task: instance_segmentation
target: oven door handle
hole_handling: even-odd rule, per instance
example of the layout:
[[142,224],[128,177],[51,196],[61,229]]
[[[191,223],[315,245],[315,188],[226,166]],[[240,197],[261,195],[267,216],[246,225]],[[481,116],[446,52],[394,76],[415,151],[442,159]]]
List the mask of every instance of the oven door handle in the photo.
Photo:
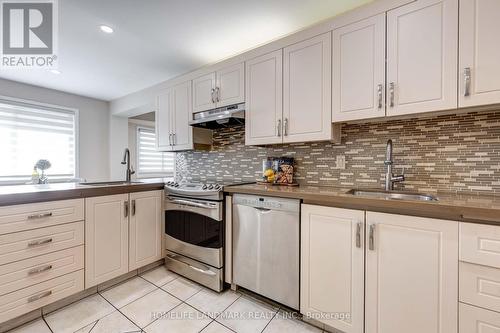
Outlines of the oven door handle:
[[216,209],[218,208],[218,204],[214,203],[201,203],[187,200],[177,199],[168,198],[168,199],[171,203],[176,204],[188,206],[192,207],[208,209]]

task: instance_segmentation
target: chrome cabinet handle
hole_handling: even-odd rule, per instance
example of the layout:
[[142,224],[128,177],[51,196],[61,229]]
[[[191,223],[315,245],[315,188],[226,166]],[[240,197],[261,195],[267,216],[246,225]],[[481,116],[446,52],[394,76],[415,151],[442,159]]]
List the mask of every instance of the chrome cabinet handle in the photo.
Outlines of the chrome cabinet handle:
[[46,239],[31,241],[27,244],[29,248],[30,247],[34,247],[50,243],[54,240],[51,238],[46,238]]
[[468,67],[464,69],[464,97],[466,97],[470,96],[471,80],[471,69]]
[[377,86],[378,104],[378,109],[380,109],[384,106],[382,104],[383,102],[383,86],[384,85],[380,84]]
[[176,204],[188,206],[192,207],[210,209],[217,209],[218,207],[218,205],[214,203],[200,203],[187,200],[178,199],[174,199],[168,198],[168,199],[171,203]]
[[395,103],[394,101],[395,97],[395,84],[396,83],[392,82],[390,84],[390,106],[391,108],[394,107]]
[[280,137],[281,137],[281,119],[278,119],[277,130],[277,136]]
[[130,202],[126,201],[124,203],[124,217],[128,217],[129,213],[129,203]]
[[371,224],[369,230],[369,250],[373,251],[375,250],[374,237],[375,228],[375,224]]
[[216,98],[216,102],[220,102],[220,88],[218,87],[215,88],[216,96],[215,94]]
[[133,217],[136,213],[136,200],[132,200],[132,210],[131,208],[132,212],[131,213]]
[[50,289],[49,291],[43,292],[37,295],[36,295],[29,297],[27,301],[30,303],[31,302],[33,302],[45,297],[49,296],[53,293],[52,292]]
[[284,123],[284,136],[288,136],[288,118],[285,118]]
[[172,134],[169,134],[169,145],[172,146]]
[[39,219],[47,217],[50,217],[54,214],[51,212],[47,212],[49,213],[44,213],[28,215],[27,218],[27,219],[31,220],[32,219]]
[[46,265],[41,267],[30,269],[27,274],[30,275],[38,274],[52,269],[54,267],[51,265]]
[[211,91],[211,99],[212,103],[215,103],[214,95],[215,91],[215,88],[212,88]]
[[356,246],[357,248],[361,248],[361,231],[362,223],[357,223],[356,228]]

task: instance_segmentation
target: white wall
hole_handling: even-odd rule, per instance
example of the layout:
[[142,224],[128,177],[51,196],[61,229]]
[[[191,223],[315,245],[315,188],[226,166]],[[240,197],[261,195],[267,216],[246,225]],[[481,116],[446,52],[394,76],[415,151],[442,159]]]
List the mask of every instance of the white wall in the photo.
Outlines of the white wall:
[[[78,109],[79,111],[79,177],[85,178],[89,181],[105,180],[109,178],[110,174],[110,161],[109,157],[110,137],[109,133],[110,123],[109,103],[107,102],[58,91],[12,81],[0,79],[0,95],[24,99]],[[128,131],[125,127],[125,137]]]

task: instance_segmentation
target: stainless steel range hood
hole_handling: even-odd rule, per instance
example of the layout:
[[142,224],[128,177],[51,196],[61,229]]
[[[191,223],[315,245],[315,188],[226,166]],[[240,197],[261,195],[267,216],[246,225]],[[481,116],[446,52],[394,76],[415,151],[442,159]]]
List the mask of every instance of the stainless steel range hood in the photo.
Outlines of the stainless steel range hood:
[[202,128],[209,129],[215,129],[229,127],[231,126],[244,124],[245,114],[245,103],[240,103],[242,104],[237,104],[206,111],[195,113],[193,115],[193,119],[189,123],[189,125]]

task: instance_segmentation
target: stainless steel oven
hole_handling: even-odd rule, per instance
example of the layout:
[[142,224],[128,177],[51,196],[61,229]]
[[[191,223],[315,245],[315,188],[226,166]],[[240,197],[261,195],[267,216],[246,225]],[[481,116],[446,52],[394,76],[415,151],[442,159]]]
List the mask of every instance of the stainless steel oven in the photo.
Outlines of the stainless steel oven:
[[166,258],[166,267],[173,271],[217,291],[221,291],[223,287],[224,239],[224,206],[221,192],[211,197],[207,195],[208,191],[202,191],[203,195],[193,195],[194,190],[187,190],[183,193],[179,187],[175,187],[170,190],[166,185],[166,193],[164,205],[165,212],[165,236],[167,253]]

